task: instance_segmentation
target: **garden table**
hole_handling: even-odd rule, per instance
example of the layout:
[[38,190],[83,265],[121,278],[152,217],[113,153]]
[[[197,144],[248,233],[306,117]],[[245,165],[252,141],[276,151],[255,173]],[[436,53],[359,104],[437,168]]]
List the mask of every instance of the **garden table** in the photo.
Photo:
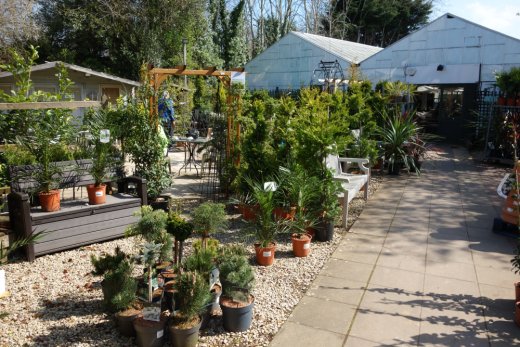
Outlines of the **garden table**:
[[190,137],[179,137],[174,141],[186,143],[186,148],[188,152],[188,155],[183,165],[179,171],[179,175],[184,167],[186,173],[186,169],[189,165],[190,171],[192,163],[196,171],[198,177],[198,172],[197,165],[195,157],[195,152],[198,145],[208,142],[210,140],[207,138],[198,138],[194,139]]

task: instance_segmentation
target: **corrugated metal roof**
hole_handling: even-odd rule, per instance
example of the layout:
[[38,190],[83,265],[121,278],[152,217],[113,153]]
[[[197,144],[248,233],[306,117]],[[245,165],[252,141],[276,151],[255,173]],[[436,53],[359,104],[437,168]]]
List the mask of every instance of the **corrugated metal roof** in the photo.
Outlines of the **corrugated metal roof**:
[[326,51],[352,63],[357,64],[363,60],[382,50],[383,48],[358,43],[354,42],[331,38],[317,35],[293,31],[291,33]]
[[[61,63],[67,68],[77,71],[107,79],[134,86],[140,86],[140,83],[135,81],[119,77],[105,73],[96,71],[91,69],[68,63]],[[31,67],[31,72],[55,68],[60,61],[54,61],[52,62],[47,62],[43,64],[37,65]],[[0,78],[7,77],[12,75],[10,72],[4,71],[0,73]]]

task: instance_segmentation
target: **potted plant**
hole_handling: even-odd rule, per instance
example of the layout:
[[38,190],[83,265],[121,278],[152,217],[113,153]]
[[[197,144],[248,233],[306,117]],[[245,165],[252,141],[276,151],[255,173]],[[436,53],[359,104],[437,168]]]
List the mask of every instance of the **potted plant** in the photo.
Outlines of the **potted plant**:
[[87,190],[90,205],[102,204],[106,202],[106,185],[103,183],[113,163],[110,155],[112,148],[112,143],[107,115],[107,111],[103,110],[96,111],[92,110],[84,116],[84,127],[89,133],[90,143],[86,143],[85,151],[92,160],[92,164],[88,169],[94,180],[94,184],[88,185]]
[[273,264],[275,255],[276,247],[275,238],[278,233],[289,230],[290,224],[290,220],[275,218],[273,212],[275,205],[275,196],[276,186],[275,182],[267,182],[262,185],[261,183],[252,181],[248,178],[248,183],[251,188],[254,198],[258,203],[258,207],[257,216],[255,220],[249,222],[255,235],[257,242],[254,244],[257,264],[264,266],[268,266]]
[[143,347],[145,346],[158,347],[163,345],[164,335],[164,329],[167,319],[166,315],[161,314],[161,308],[152,306],[153,292],[152,278],[153,274],[153,267],[160,257],[161,245],[149,242],[144,244],[139,260],[145,265],[148,289],[147,292],[147,300],[149,306],[145,307],[140,315],[132,322],[137,336],[136,341],[139,346]]
[[172,316],[172,323],[169,328],[171,345],[179,347],[196,347],[198,340],[198,335],[202,320],[201,313],[208,302],[210,297],[209,286],[205,278],[200,273],[188,271],[181,274],[178,279],[175,285],[180,302],[180,309]]
[[248,330],[252,322],[254,302],[254,297],[251,293],[254,282],[254,272],[248,260],[241,249],[233,247],[224,249],[219,259],[219,264],[220,276],[223,288],[223,292],[220,299],[220,303],[222,310],[224,329],[231,332],[239,332]]
[[174,237],[173,263],[176,265],[180,264],[182,260],[183,247],[184,241],[190,237],[192,233],[194,228],[193,224],[187,221],[178,214],[174,212],[170,212],[168,216],[167,224],[166,229],[167,233]]
[[171,259],[172,245],[172,240],[166,229],[167,228],[168,214],[162,210],[154,210],[149,206],[142,206],[140,211],[135,214],[141,218],[138,221],[128,227],[125,231],[125,236],[129,237],[132,236],[139,236],[147,242],[153,242],[161,245],[160,254],[158,261],[163,262]]
[[413,118],[413,114],[402,115],[396,111],[393,115],[383,114],[386,124],[377,131],[382,140],[385,158],[388,162],[388,173],[398,175],[400,170],[403,166],[410,170],[414,170],[418,175],[420,171],[415,164],[414,156],[408,151],[408,147],[412,146],[417,147],[422,147],[420,143],[415,142],[419,129]]
[[323,242],[333,240],[334,224],[335,220],[341,211],[338,199],[338,194],[341,190],[341,186],[340,183],[334,180],[330,171],[328,171],[325,177],[319,181],[317,181],[316,189],[317,193],[317,197],[310,208],[311,208],[311,212],[316,220],[315,233],[315,239]]
[[202,247],[206,248],[208,239],[212,233],[224,230],[229,225],[226,216],[225,207],[222,203],[205,202],[197,207],[192,214],[192,222],[194,226],[194,230],[202,236]]
[[117,247],[113,256],[108,254],[101,257],[91,256],[91,262],[94,268],[92,275],[103,276],[103,281],[101,282],[105,306],[109,312],[115,312],[116,322],[118,328],[121,334],[125,336],[135,336],[135,331],[133,327],[133,320],[140,314],[140,307],[135,303],[136,295],[137,283],[135,279],[131,277],[133,269],[132,264],[129,257]]

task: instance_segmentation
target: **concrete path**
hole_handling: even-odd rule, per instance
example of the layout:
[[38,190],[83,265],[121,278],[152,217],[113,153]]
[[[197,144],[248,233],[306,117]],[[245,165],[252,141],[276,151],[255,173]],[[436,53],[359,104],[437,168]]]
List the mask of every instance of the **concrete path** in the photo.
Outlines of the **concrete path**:
[[420,177],[410,176],[388,179],[369,201],[361,215],[281,329],[272,342],[273,347],[284,346],[347,346],[351,347],[380,346],[520,346],[520,328],[513,323],[514,311],[514,293],[513,282],[520,280],[511,270],[510,260],[515,249],[515,241],[491,232],[494,215],[498,217],[502,201],[494,191],[504,171],[476,165],[468,159],[467,151],[460,149],[445,148],[435,150]]

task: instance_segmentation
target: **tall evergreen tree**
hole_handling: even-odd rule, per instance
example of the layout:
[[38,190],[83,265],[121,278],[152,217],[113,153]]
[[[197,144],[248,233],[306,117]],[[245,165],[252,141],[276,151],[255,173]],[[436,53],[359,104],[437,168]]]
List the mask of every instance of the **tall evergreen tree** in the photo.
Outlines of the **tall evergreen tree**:
[[394,42],[425,25],[432,10],[434,0],[337,0],[332,2],[328,12],[324,14],[321,21],[322,25],[322,34],[332,37],[373,45],[384,47]]

